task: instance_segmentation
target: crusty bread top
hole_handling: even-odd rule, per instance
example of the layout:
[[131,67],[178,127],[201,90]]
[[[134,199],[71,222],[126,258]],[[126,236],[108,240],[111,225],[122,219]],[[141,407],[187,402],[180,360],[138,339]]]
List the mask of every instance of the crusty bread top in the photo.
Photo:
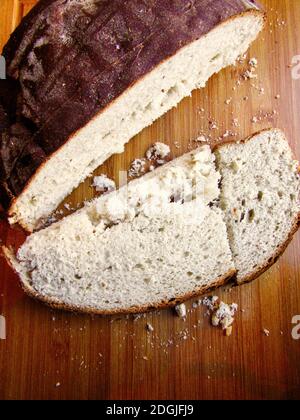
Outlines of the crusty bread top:
[[[9,106],[9,115],[12,124],[21,116],[22,125],[26,116],[26,128],[31,130],[25,141],[20,134],[14,140],[2,142],[1,155],[2,164],[1,177],[10,196],[18,195],[39,166],[65,143],[69,137],[110,104],[134,83],[184,46],[199,38],[224,21],[242,13],[260,13],[254,1],[238,0],[196,0],[191,4],[185,0],[152,0],[144,3],[139,0],[93,0],[85,1],[41,0],[32,10],[11,37],[3,52],[7,62],[8,80],[0,83],[0,92],[9,91],[9,95],[0,95],[0,103],[2,97],[6,96],[4,107]],[[12,135],[9,129],[3,134],[9,139]]]

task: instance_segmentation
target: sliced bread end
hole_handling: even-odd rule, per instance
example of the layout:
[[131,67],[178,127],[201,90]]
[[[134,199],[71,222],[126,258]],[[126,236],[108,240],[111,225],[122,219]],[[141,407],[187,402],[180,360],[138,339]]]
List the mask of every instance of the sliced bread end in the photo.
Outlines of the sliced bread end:
[[222,184],[220,202],[221,207],[224,212],[228,231],[229,240],[237,272],[237,283],[240,284],[255,279],[273,265],[282,254],[299,228],[300,212],[299,197],[300,187],[299,164],[294,157],[284,133],[277,129],[263,131],[239,143],[229,143],[218,147],[215,151],[218,169],[222,176]]

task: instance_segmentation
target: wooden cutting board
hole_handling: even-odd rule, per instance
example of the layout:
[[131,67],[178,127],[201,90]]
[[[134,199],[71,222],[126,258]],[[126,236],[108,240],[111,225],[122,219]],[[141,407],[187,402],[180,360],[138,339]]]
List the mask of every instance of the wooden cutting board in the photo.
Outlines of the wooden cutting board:
[[[220,290],[216,293],[227,303],[237,302],[240,308],[231,337],[224,337],[222,331],[211,327],[203,308],[193,309],[188,315],[186,322],[178,319],[170,309],[135,319],[131,317],[93,317],[53,311],[25,296],[19,287],[17,279],[2,258],[0,261],[0,325],[6,323],[6,340],[0,340],[0,398],[7,399],[241,399],[298,399],[300,395],[300,341],[292,338],[292,318],[300,313],[300,238],[299,233],[280,261],[267,273],[252,284],[229,290]],[[197,145],[191,141],[203,133],[215,140],[229,130],[236,134],[233,138],[240,139],[265,127],[276,126],[285,130],[300,159],[300,70],[296,66],[296,57],[300,55],[300,0],[261,0],[268,13],[268,22],[265,31],[251,49],[247,60],[236,68],[229,68],[212,78],[205,89],[194,92],[191,98],[185,99],[180,105],[132,140],[124,154],[112,158],[96,172],[116,177],[120,169],[127,169],[134,158],[141,157],[152,143],[159,140],[170,144],[174,155],[180,155]],[[1,49],[11,32],[36,1],[33,0],[0,0],[0,45]],[[24,239],[22,231],[11,230],[3,220],[0,225],[0,236],[3,243],[17,245]],[[89,181],[74,192],[67,202],[75,204],[94,195]],[[258,60],[257,79],[243,81],[241,76],[247,67],[247,61],[254,56]],[[146,333],[146,322],[153,324],[154,332]],[[217,130],[209,130],[211,121],[216,122]],[[264,333],[263,329],[269,330],[269,337]]]

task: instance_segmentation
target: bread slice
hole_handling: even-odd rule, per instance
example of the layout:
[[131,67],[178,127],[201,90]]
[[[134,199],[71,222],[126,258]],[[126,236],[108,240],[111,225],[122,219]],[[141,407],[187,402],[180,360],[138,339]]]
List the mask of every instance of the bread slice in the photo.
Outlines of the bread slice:
[[[11,249],[3,248],[6,258],[19,275],[26,293],[55,307],[85,312],[100,313],[138,312],[167,305],[173,305],[196,294],[200,294],[225,283],[236,274],[238,284],[254,279],[274,263],[283,252],[299,225],[300,216],[299,195],[300,188],[299,165],[294,159],[286,138],[280,130],[266,130],[240,143],[230,143],[217,147],[213,155],[208,145],[179,158],[112,193],[94,200],[72,215],[53,225],[29,236],[16,255]],[[218,172],[215,167],[215,155],[217,163]]]
[[5,249],[6,257],[19,275],[26,292],[55,307],[96,313],[138,312],[167,305],[172,305],[193,295],[200,294],[225,283],[235,272],[222,213],[211,205],[218,199],[220,176],[215,169],[213,156],[208,145],[182,157],[115,192],[97,199],[78,212],[47,228],[30,235],[15,257],[11,250]]
[[225,215],[229,239],[237,274],[237,280],[239,284],[252,280],[269,268],[283,252],[299,226],[300,214],[299,195],[300,187],[299,164],[294,158],[285,135],[279,130],[266,130],[240,143],[233,143],[221,146],[215,151],[218,169],[222,175],[222,184],[220,200],[220,205]]
[[13,135],[14,125],[2,132],[0,172],[5,194],[1,193],[2,204],[9,198],[9,219],[11,223],[20,223],[28,232],[36,229],[67,195],[95,169],[113,154],[122,152],[126,142],[189,95],[193,89],[203,87],[212,75],[228,65],[234,64],[238,56],[244,53],[264,26],[264,15],[253,0],[195,0],[191,8],[185,0],[168,3],[155,0],[148,5],[137,0],[129,0],[124,7],[119,1],[101,2],[91,0],[89,11],[84,7],[82,2],[63,2],[59,0],[45,0],[34,8],[13,35],[4,50],[9,80],[16,89],[17,102],[13,97],[9,103],[15,103],[16,110],[10,111],[11,122],[25,125],[31,135],[25,139]]

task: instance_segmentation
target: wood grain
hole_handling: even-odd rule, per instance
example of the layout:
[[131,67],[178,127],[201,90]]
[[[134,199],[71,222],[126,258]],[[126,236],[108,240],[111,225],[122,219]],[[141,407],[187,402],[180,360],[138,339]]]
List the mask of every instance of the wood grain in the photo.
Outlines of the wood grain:
[[[218,295],[228,303],[237,302],[242,310],[238,314],[232,336],[226,339],[219,330],[211,328],[202,308],[192,311],[185,323],[168,310],[150,314],[137,320],[131,318],[93,317],[56,312],[26,297],[20,289],[17,279],[1,258],[0,263],[0,314],[5,316],[7,327],[7,340],[0,340],[0,398],[5,399],[255,399],[300,399],[300,341],[293,340],[291,335],[293,315],[300,314],[300,240],[299,233],[280,261],[267,273],[252,284],[229,290],[218,290]],[[180,105],[132,140],[124,154],[112,158],[95,172],[116,177],[120,169],[127,169],[134,158],[142,156],[149,145],[158,140],[169,143],[175,155],[180,155],[196,144],[190,142],[203,132],[215,139],[227,130],[235,132],[238,140],[265,127],[276,126],[285,130],[296,153],[300,159],[300,80],[292,79],[292,58],[300,54],[300,0],[261,0],[269,14],[267,28],[251,49],[249,57],[256,57],[259,63],[257,80],[237,82],[247,64],[225,70],[211,79],[205,89],[194,92],[191,98],[185,99]],[[35,2],[27,0],[0,0],[1,48],[13,28]],[[0,225],[0,237],[4,243],[18,245],[24,238],[22,231],[11,231],[3,220]],[[67,201],[74,204],[94,195],[88,181],[77,189]],[[150,334],[144,329],[147,321],[154,326],[154,332]],[[217,121],[218,130],[209,130],[209,121]],[[263,116],[257,125],[251,122],[253,116]],[[181,337],[185,328],[188,332],[186,340]],[[263,328],[271,331],[268,338],[263,332]],[[179,142],[180,147],[176,149],[174,142]],[[231,97],[230,105],[224,104]]]

